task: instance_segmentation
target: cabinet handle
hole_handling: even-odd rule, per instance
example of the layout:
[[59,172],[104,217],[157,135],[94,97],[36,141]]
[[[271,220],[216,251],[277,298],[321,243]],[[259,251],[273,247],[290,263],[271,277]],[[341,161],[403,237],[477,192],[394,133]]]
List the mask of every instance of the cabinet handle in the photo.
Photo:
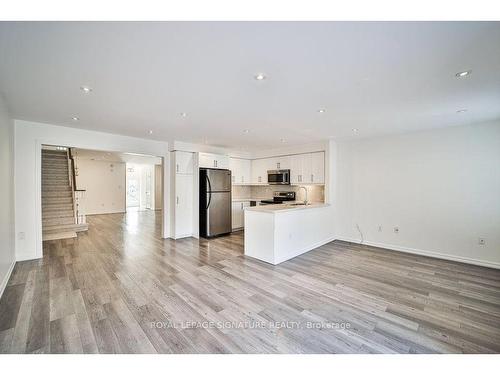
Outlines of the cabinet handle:
[[243,184],[244,180],[244,176],[241,177],[241,181]]
[[261,176],[258,177],[258,182],[261,182]]
[[311,182],[314,182],[314,176],[315,175],[311,174]]
[[178,174],[179,170],[179,164],[176,164],[176,171]]
[[280,169],[280,164],[278,161],[277,165],[277,169]]
[[243,209],[243,203],[241,203],[241,209]]
[[179,202],[179,198],[177,195],[176,199],[176,203],[178,206]]

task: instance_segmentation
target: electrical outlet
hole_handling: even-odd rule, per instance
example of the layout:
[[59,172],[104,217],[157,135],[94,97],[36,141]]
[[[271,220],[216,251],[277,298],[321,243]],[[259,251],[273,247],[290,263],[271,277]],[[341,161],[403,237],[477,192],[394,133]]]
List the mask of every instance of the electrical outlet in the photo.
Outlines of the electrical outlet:
[[479,238],[478,240],[478,244],[481,245],[485,245],[485,239],[483,238]]
[[397,233],[395,234],[399,233],[399,227],[394,227],[394,233]]

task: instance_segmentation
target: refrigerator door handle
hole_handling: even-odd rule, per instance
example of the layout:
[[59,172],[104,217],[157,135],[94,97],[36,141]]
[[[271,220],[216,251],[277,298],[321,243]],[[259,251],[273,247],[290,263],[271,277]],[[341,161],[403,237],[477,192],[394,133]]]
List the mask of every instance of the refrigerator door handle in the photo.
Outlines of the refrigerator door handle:
[[205,176],[209,186],[209,200],[207,204],[206,209],[208,209],[210,205],[212,196],[211,187],[210,179],[209,178],[207,174],[206,176]]

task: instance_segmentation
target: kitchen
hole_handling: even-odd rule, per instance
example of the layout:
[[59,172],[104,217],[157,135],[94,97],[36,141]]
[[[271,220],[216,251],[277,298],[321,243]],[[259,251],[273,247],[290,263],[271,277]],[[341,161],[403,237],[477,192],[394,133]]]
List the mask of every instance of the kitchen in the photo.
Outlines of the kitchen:
[[[239,231],[245,230],[245,255],[253,257],[273,264],[277,264],[321,245],[332,240],[332,229],[322,224],[330,222],[324,218],[331,214],[325,199],[326,176],[325,157],[327,146],[301,152],[276,152],[276,156],[268,156],[255,158],[200,152],[172,151],[171,165],[173,186],[172,202],[171,229],[175,239],[193,236],[198,237],[211,238]],[[262,235],[261,223],[271,221],[272,228],[279,228],[278,222],[286,218],[288,224],[277,233],[270,233],[268,238]],[[299,230],[305,217],[316,229],[308,232],[307,238],[301,236],[293,237],[289,230]],[[284,237],[286,231],[286,246],[275,246],[274,238]]]

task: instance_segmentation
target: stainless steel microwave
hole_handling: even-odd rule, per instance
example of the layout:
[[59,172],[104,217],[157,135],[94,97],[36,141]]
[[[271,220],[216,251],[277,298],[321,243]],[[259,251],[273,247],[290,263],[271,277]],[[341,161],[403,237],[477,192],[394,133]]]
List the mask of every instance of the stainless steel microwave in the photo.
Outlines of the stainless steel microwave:
[[289,185],[290,183],[290,170],[288,169],[285,169],[281,170],[268,170],[267,173],[268,178],[267,180],[269,185]]

